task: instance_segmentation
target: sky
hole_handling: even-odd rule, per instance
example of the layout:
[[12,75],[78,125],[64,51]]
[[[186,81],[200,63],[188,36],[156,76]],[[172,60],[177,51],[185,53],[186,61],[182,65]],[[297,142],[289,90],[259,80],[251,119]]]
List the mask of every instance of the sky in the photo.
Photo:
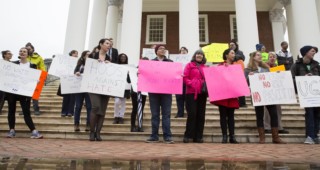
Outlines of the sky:
[[19,50],[22,46],[23,48],[27,42],[31,42],[35,48],[35,51],[39,53],[44,58],[51,58],[53,54],[59,53],[60,55],[63,51],[69,7],[70,0],[1,0],[0,3],[1,8],[0,13],[0,21],[1,25],[0,30],[0,51],[9,50],[14,54],[13,60],[17,59]]

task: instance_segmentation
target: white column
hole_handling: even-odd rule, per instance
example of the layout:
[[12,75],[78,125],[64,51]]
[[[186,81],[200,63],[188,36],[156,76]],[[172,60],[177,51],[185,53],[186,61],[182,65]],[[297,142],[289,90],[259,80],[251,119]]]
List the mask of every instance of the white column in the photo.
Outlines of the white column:
[[248,63],[249,59],[249,53],[250,53],[256,50],[255,45],[260,42],[259,41],[258,29],[257,20],[256,8],[256,4],[255,0],[235,0],[236,12],[237,27],[238,35],[238,40],[240,48],[244,53],[245,57],[246,55],[245,65]]
[[294,20],[292,16],[292,9],[291,4],[288,3],[284,3],[284,5],[286,9],[287,27],[288,31],[289,47],[290,51],[295,59],[297,59],[297,55],[299,54],[299,50],[297,46],[296,39],[296,34],[295,36],[296,29],[294,25]]
[[89,6],[90,0],[70,0],[67,28],[66,32],[64,50],[64,54],[68,53],[72,50],[77,50],[81,53],[84,49],[85,45],[86,35],[88,16]]
[[137,65],[139,61],[140,55],[140,47],[141,33],[142,11],[142,0],[124,0],[123,9],[122,27],[121,38],[121,47],[120,51],[128,55],[129,60],[129,64]]
[[294,28],[293,32],[294,31],[293,35],[295,36],[296,44],[295,51],[298,51],[302,46],[307,45],[320,46],[320,36],[319,21],[317,17],[316,1],[314,0],[303,0],[305,1],[297,0],[291,0],[291,4],[289,3],[286,8],[289,9],[290,13],[291,13],[287,18],[291,18],[293,22],[292,23],[292,24]]
[[320,28],[320,0],[316,0],[316,4],[318,16],[317,15],[318,19],[319,26]]
[[119,17],[117,31],[117,39],[116,44],[115,44],[118,49],[121,49],[121,38],[122,24],[123,10],[120,5],[119,13]]
[[269,16],[272,24],[273,38],[274,47],[274,51],[277,51],[281,49],[281,45],[279,44],[284,41],[285,27],[285,22],[286,22],[285,18],[283,14],[284,10],[282,9],[273,9],[273,10],[269,12]]
[[94,0],[93,3],[92,13],[90,26],[89,45],[89,50],[93,49],[94,47],[98,45],[99,40],[105,36],[107,9],[107,1],[105,0]]
[[184,46],[188,48],[189,52],[193,54],[195,51],[199,49],[199,15],[198,4],[198,0],[189,0],[186,4],[185,0],[179,0],[179,43],[180,47]]
[[120,0],[108,0],[108,6],[106,26],[105,35],[106,38],[112,38],[114,43],[114,46],[112,47],[116,47],[118,23],[119,9],[118,7],[120,3]]

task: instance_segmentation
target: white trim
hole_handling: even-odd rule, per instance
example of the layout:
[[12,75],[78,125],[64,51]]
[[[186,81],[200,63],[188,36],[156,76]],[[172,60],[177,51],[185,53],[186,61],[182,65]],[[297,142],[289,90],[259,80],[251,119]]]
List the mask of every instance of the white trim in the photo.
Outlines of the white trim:
[[231,14],[229,17],[230,25],[230,31],[231,39],[232,39],[236,38],[234,36],[234,32],[233,27],[234,29],[233,19],[235,18],[236,20],[236,15],[235,14]]
[[[147,45],[158,44],[166,44],[166,24],[167,26],[166,21],[166,15],[147,15],[146,33],[146,43]],[[153,18],[162,18],[163,20],[163,41],[161,42],[150,42],[149,39],[149,33],[150,19]]]
[[[199,20],[200,22],[200,18],[204,18],[205,26],[205,41],[204,42],[200,42],[200,37],[199,38],[199,43],[202,44],[208,44],[209,43],[209,39],[208,26],[208,15],[206,14],[199,14]],[[200,34],[198,35],[200,36]],[[199,30],[200,32],[200,29]]]

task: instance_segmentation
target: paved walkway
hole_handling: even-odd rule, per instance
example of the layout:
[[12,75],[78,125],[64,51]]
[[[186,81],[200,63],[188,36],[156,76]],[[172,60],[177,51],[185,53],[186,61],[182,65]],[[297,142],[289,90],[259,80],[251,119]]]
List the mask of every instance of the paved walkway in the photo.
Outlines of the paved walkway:
[[169,144],[159,143],[153,143],[114,141],[90,142],[86,140],[71,140],[49,139],[42,139],[16,138],[12,139],[4,138],[0,138],[0,157],[9,156],[16,156],[30,158],[57,158],[80,159],[105,159],[128,160],[132,159],[139,160],[162,159],[181,160],[192,159],[215,160],[260,161],[272,161],[295,162],[316,163],[320,163],[320,145],[290,144],[279,145],[273,144],[222,144],[206,143],[200,144],[190,143],[186,144],[182,143]]

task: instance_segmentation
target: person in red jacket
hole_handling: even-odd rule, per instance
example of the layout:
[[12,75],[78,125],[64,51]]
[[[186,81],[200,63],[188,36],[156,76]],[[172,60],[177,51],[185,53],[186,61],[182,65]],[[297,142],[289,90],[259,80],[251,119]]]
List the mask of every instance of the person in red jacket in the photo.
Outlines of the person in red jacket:
[[[227,126],[229,130],[229,142],[232,143],[236,144],[238,143],[235,137],[234,128],[235,127],[234,116],[235,109],[239,109],[239,103],[237,98],[228,98],[230,99],[225,99],[217,101],[212,102],[212,104],[217,105],[219,109],[220,117],[220,124],[222,132],[223,137],[222,139],[222,143],[227,143],[228,139],[227,132]],[[224,62],[218,65],[222,65],[226,66],[234,64],[235,53],[233,49],[228,49],[223,52],[223,58]]]

